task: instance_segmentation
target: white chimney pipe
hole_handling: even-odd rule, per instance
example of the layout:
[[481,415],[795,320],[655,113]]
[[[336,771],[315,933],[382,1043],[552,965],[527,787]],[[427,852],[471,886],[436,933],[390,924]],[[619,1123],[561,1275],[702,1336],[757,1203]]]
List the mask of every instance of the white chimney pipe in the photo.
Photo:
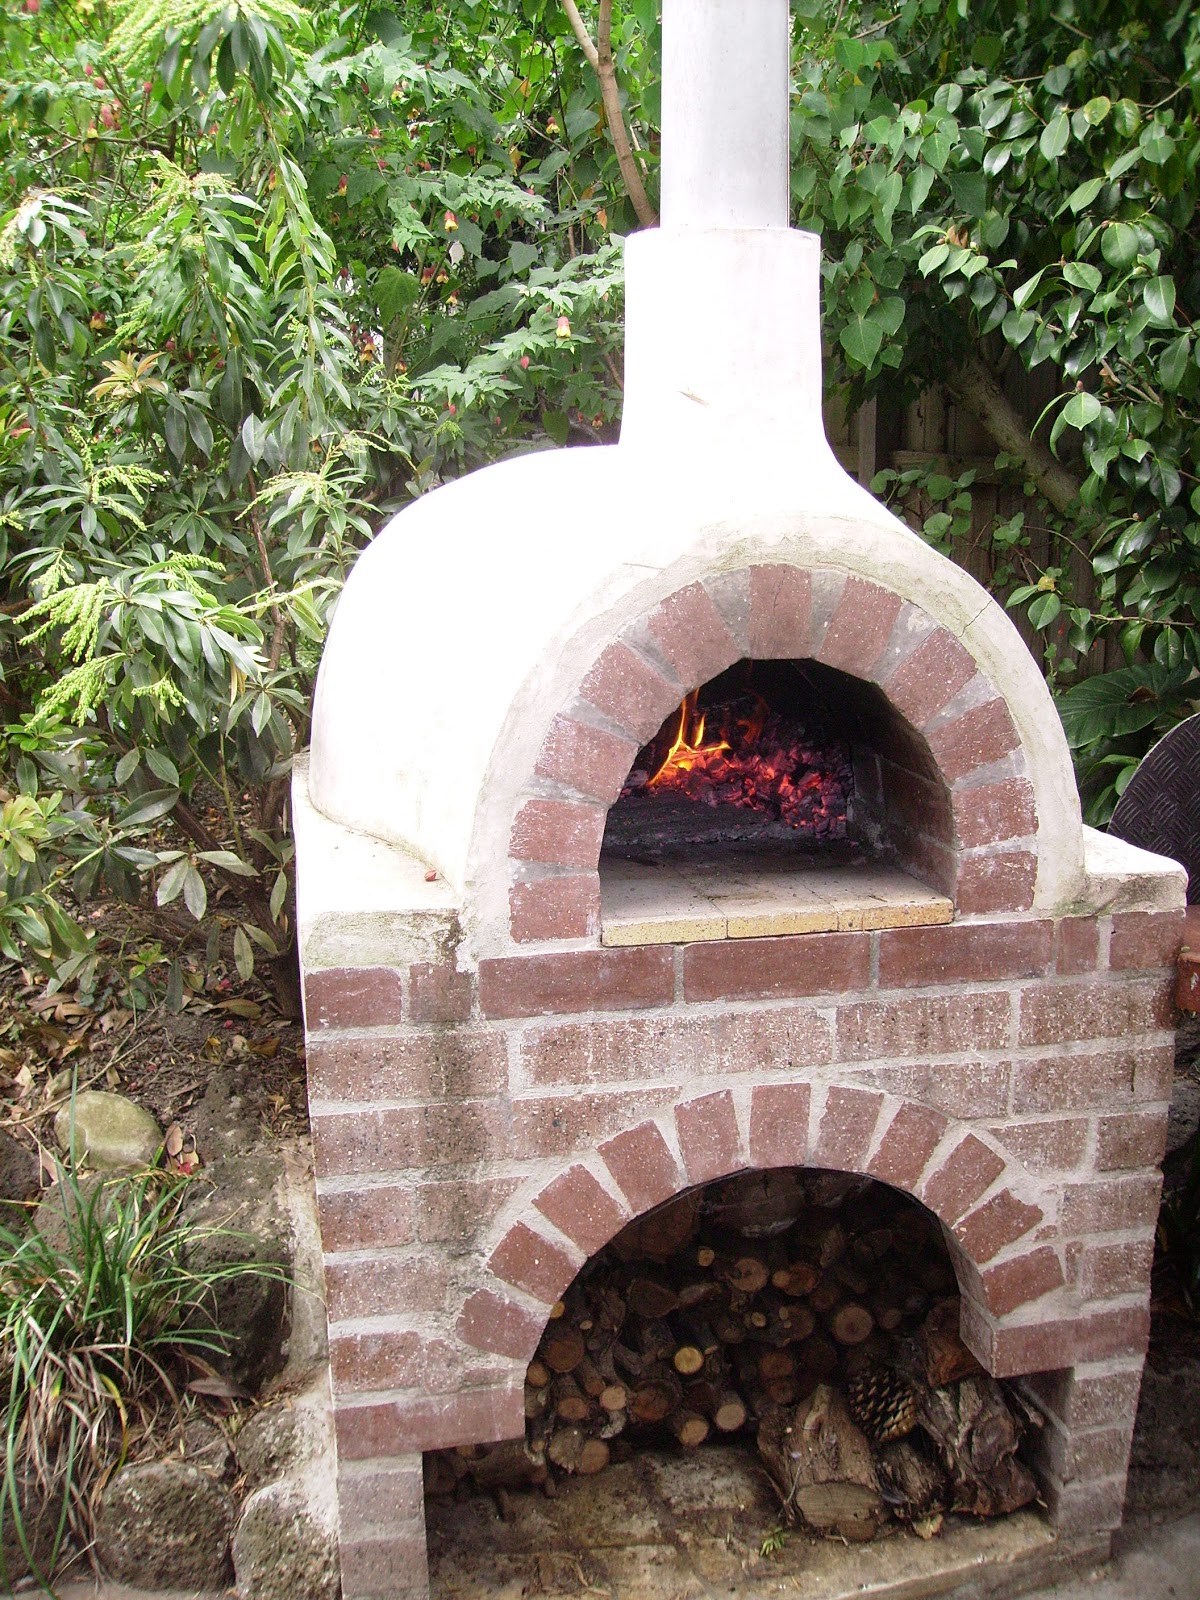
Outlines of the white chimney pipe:
[[664,227],[787,228],[789,218],[789,140],[788,135],[790,28],[788,0],[663,0],[663,42],[661,208]]

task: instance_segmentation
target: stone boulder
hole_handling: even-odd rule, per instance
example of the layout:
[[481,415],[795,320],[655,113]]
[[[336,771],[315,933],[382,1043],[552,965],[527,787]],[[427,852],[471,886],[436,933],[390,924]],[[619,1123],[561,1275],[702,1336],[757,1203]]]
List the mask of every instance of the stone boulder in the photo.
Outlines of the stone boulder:
[[147,1588],[219,1589],[227,1583],[230,1569],[229,1548],[236,1517],[235,1507],[230,1495],[203,1470],[176,1459],[126,1466],[105,1487],[96,1524],[96,1554],[102,1568],[115,1580]]
[[203,1314],[204,1324],[220,1330],[223,1352],[207,1356],[221,1373],[253,1394],[282,1370],[286,1360],[288,1289],[292,1260],[292,1231],[283,1184],[284,1162],[275,1152],[261,1151],[221,1159],[205,1169],[189,1188],[181,1218],[190,1232],[187,1248],[187,1266],[202,1274],[244,1264],[244,1270],[229,1272],[212,1285]]
[[338,1549],[333,1516],[290,1483],[281,1481],[256,1490],[247,1498],[231,1545],[238,1600],[337,1600],[340,1591]]
[[103,1091],[81,1090],[56,1115],[54,1125],[56,1137],[61,1148],[69,1153],[75,1164],[105,1171],[132,1171],[153,1164],[161,1147],[163,1136],[154,1117],[126,1097]]

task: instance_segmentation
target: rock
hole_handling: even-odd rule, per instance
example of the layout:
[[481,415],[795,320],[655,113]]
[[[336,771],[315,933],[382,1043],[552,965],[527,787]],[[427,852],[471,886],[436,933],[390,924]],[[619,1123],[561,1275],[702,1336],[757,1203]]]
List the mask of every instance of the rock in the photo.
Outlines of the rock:
[[70,1153],[77,1164],[108,1171],[126,1171],[139,1169],[153,1163],[162,1144],[163,1135],[155,1119],[145,1110],[123,1096],[103,1091],[83,1090],[75,1095],[72,1102],[61,1109],[55,1117],[55,1134],[61,1148]]
[[234,1452],[223,1430],[215,1423],[204,1417],[196,1416],[187,1422],[183,1432],[182,1451],[184,1459],[191,1465],[201,1468],[218,1482],[231,1483],[237,1475],[238,1467]]
[[245,1423],[237,1434],[235,1445],[238,1468],[252,1491],[275,1481],[309,1458],[313,1452],[312,1434],[304,1412],[285,1402],[278,1402],[255,1412]]
[[287,1284],[291,1268],[291,1226],[283,1196],[283,1160],[271,1151],[226,1158],[208,1168],[186,1196],[182,1220],[191,1232],[186,1253],[188,1267],[201,1273],[245,1262],[247,1270],[228,1273],[211,1286],[203,1321],[221,1332],[225,1351],[207,1356],[221,1373],[254,1394],[285,1365],[288,1297]]
[[0,1131],[0,1223],[15,1228],[22,1228],[35,1207],[40,1189],[40,1168],[36,1156],[9,1134]]
[[340,1590],[336,1534],[332,1517],[326,1516],[299,1491],[286,1483],[278,1483],[256,1490],[246,1501],[231,1545],[239,1600],[337,1600]]
[[71,1238],[68,1217],[77,1222],[87,1216],[94,1206],[100,1207],[99,1215],[103,1216],[113,1207],[126,1186],[126,1180],[107,1177],[101,1174],[86,1174],[58,1184],[46,1191],[34,1215],[34,1226],[59,1251],[67,1251]]
[[96,1555],[103,1569],[115,1580],[151,1588],[221,1588],[228,1580],[230,1539],[235,1521],[235,1506],[228,1493],[205,1472],[190,1464],[169,1460],[124,1467],[112,1478],[104,1490],[96,1525]]

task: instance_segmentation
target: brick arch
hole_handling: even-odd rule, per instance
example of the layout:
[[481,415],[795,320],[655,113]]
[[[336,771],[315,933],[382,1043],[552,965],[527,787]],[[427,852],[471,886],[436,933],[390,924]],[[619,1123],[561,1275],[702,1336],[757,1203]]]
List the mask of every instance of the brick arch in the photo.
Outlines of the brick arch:
[[[600,919],[598,859],[608,809],[616,799],[637,753],[685,697],[741,659],[811,659],[877,686],[926,746],[949,795],[954,862],[949,890],[960,913],[1024,911],[1032,906],[1037,868],[1035,799],[1019,735],[1005,698],[958,639],[920,607],[881,584],[831,568],[762,563],[687,584],[626,627],[595,659],[570,703],[554,717],[516,804],[508,846],[509,926],[516,943],[596,937]],[[969,853],[986,844],[986,856]]]
[[598,1167],[575,1161],[534,1192],[489,1255],[484,1283],[467,1301],[458,1324],[464,1343],[527,1363],[535,1353],[549,1308],[562,1297],[582,1266],[635,1217],[691,1188],[740,1173],[789,1166],[839,1170],[877,1179],[919,1200],[944,1226],[964,1302],[963,1333],[985,1364],[994,1365],[992,1331],[1007,1318],[1065,1286],[1059,1253],[1043,1234],[1054,1203],[1027,1169],[995,1139],[983,1140],[961,1122],[916,1103],[852,1085],[831,1084],[818,1101],[808,1081],[755,1085],[743,1120],[731,1089],[719,1089],[694,1097],[603,1142],[597,1151]]

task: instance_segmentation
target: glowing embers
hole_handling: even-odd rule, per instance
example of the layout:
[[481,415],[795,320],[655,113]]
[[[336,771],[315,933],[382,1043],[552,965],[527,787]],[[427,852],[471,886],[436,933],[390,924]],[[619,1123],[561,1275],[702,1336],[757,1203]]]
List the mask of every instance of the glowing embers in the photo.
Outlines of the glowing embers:
[[845,839],[853,787],[850,747],[840,740],[814,738],[797,718],[777,709],[756,691],[740,692],[728,682],[729,674],[688,695],[677,713],[651,743],[640,751],[621,798],[689,800],[711,808],[728,807],[751,811],[819,842]]

